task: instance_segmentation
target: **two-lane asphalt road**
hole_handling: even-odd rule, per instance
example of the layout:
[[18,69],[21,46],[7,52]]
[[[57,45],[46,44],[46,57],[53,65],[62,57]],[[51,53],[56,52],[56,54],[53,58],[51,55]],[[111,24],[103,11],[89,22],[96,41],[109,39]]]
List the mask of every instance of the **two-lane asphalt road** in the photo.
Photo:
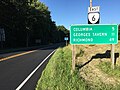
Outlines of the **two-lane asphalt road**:
[[25,54],[21,55],[23,54],[17,55],[11,55],[15,57],[7,56],[8,57],[12,57],[7,59],[6,59],[2,61],[0,61],[0,90],[34,90],[36,86],[36,84],[38,80],[40,77],[40,76],[46,65],[51,56],[54,52],[54,50],[60,46],[60,44],[58,44],[42,49],[38,49],[32,52]]

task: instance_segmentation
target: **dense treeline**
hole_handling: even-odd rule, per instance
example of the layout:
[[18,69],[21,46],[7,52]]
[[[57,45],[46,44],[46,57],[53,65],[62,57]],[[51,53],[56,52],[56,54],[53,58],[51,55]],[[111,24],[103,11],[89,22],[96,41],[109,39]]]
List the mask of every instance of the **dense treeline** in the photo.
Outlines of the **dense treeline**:
[[37,0],[1,0],[0,3],[0,28],[4,28],[5,32],[6,41],[4,43],[4,47],[19,47],[30,46],[42,44],[47,44],[51,43],[62,42],[63,41],[65,36],[68,35],[68,30],[63,26],[56,26],[55,22],[53,21],[52,20],[50,15],[50,11],[49,11],[47,6],[44,6],[46,5],[42,3]]

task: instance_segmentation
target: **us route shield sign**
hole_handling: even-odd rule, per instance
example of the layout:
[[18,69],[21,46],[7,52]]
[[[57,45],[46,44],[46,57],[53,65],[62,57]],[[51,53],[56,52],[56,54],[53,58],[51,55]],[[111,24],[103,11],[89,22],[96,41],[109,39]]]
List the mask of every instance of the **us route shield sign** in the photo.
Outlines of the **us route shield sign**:
[[96,7],[88,7],[88,24],[99,24],[100,18],[100,12],[99,14],[100,7],[98,6],[94,6]]
[[97,11],[96,13],[88,13],[88,24],[99,24],[100,15]]

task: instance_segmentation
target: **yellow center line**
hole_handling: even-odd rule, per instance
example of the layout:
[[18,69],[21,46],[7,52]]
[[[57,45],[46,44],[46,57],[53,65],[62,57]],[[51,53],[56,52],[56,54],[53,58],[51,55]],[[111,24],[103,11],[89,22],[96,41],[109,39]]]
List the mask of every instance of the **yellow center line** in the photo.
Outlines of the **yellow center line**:
[[10,56],[0,59],[0,61],[6,60],[20,56],[27,54],[32,53],[38,50],[33,50],[31,51],[30,51],[18,54]]

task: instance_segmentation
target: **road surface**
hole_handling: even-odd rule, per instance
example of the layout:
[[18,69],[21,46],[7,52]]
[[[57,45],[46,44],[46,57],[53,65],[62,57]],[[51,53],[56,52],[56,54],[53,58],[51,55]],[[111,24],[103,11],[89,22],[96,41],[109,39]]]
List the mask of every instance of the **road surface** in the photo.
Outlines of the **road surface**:
[[[55,45],[41,49],[33,50],[33,52],[27,53],[22,55],[21,53],[25,53],[23,52],[20,53],[20,52],[5,54],[0,55],[1,56],[5,57],[3,58],[10,57],[12,58],[8,58],[2,61],[0,61],[0,90],[34,90],[36,86],[37,82],[40,77],[41,74],[45,67],[48,62],[48,61],[52,55],[52,53],[51,52],[55,53],[53,51],[61,45],[59,44],[57,44]],[[29,78],[29,76],[43,60],[45,60],[46,57],[46,61],[44,62],[43,63]],[[28,80],[24,82],[24,81],[27,77],[28,79]],[[11,57],[11,55],[13,56],[15,57]],[[24,84],[21,86],[19,85]],[[51,55],[49,55],[50,53]],[[18,55],[19,54],[21,55]]]

